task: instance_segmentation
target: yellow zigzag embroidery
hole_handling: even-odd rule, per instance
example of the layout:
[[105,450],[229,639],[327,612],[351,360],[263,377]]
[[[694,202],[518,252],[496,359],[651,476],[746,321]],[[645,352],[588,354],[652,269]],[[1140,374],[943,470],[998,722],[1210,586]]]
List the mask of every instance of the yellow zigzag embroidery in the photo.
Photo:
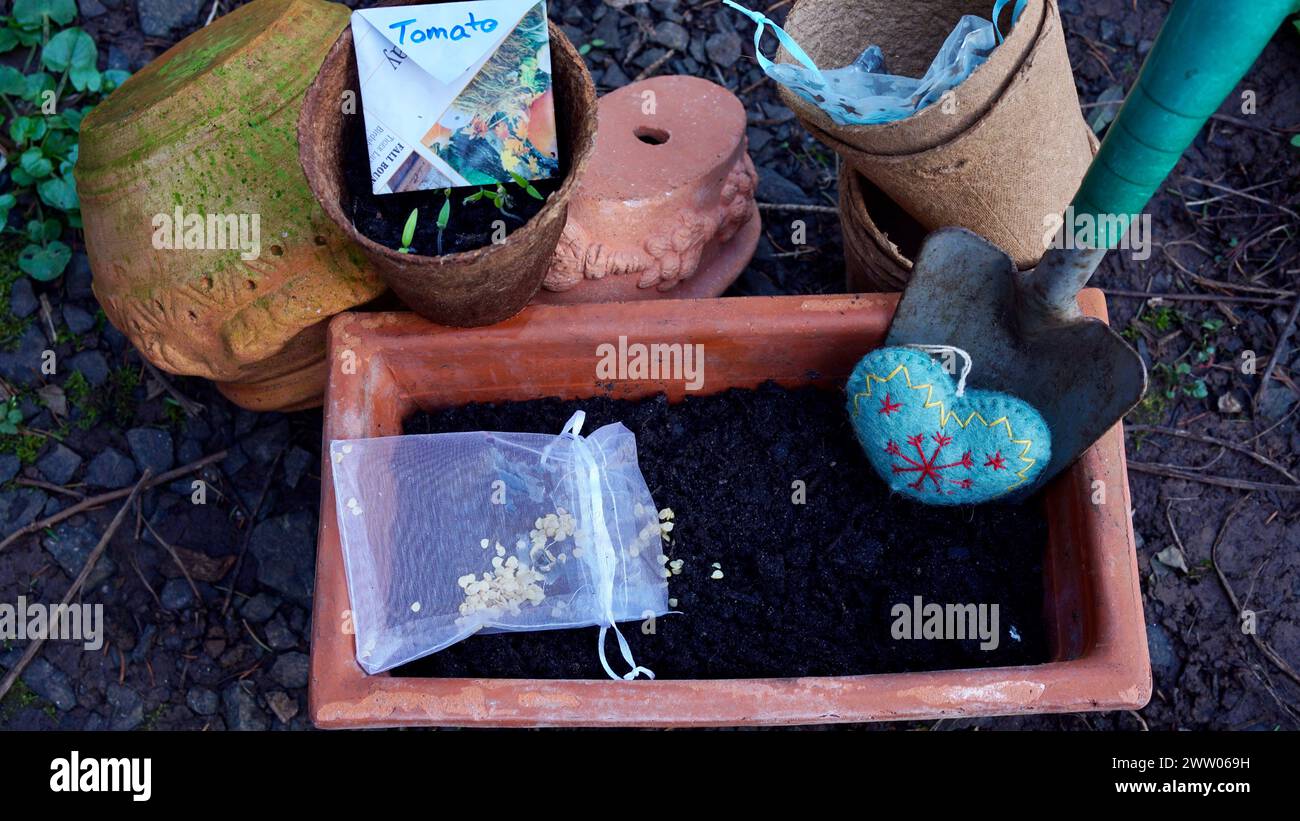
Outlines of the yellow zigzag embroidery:
[[872,382],[888,383],[901,371],[904,375],[908,388],[914,390],[926,390],[926,396],[923,402],[923,408],[928,409],[936,406],[939,410],[940,428],[945,427],[949,420],[955,421],[961,428],[966,428],[973,419],[977,419],[988,428],[1003,424],[1011,443],[1024,446],[1018,457],[1026,465],[1015,474],[1020,479],[1008,487],[1008,489],[1016,487],[1027,480],[1026,474],[1037,461],[1026,455],[1034,445],[1031,439],[1015,439],[1009,420],[1004,416],[991,422],[985,420],[978,411],[973,411],[963,422],[954,412],[945,410],[943,402],[932,400],[933,386],[929,383],[913,385],[906,365],[900,364],[886,377],[882,378],[870,373],[866,374],[865,391],[854,395],[854,416],[861,415],[859,403],[861,398],[871,396]]

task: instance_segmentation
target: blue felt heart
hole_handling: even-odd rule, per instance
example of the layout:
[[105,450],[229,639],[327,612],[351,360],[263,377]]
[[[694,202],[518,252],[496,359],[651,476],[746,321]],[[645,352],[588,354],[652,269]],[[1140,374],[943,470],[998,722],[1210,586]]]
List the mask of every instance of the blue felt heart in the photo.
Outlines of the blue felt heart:
[[952,505],[981,503],[1030,488],[1050,460],[1050,432],[1041,415],[1028,403],[1004,393],[971,389],[958,397],[953,377],[927,353],[908,347],[886,347],[871,352],[858,363],[847,384],[848,410],[858,438],[874,468],[894,491],[924,503]]

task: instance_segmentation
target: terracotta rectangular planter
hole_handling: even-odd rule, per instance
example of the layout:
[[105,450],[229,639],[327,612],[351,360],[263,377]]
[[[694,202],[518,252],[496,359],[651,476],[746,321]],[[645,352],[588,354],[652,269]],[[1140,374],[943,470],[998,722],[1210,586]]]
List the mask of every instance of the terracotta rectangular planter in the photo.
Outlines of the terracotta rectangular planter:
[[[331,728],[419,725],[535,726],[690,726],[845,722],[1138,708],[1147,702],[1152,688],[1131,521],[1122,430],[1118,424],[1048,488],[1049,547],[1044,562],[1044,608],[1054,661],[1033,666],[854,676],[728,680],[659,680],[655,681],[454,679],[366,676],[356,663],[348,613],[349,601],[336,522],[330,461],[324,460],[311,661],[310,710],[316,726]],[[332,320],[324,440],[400,434],[403,418],[417,409],[552,396],[578,398],[604,394],[633,399],[664,392],[675,402],[685,394],[682,382],[596,380],[597,347],[626,335],[630,342],[703,343],[705,354],[703,394],[775,380],[786,386],[817,384],[839,388],[863,352],[881,344],[898,295],[796,296],[530,307],[506,323],[470,330],[436,327],[410,314],[342,314]],[[1079,299],[1087,313],[1105,318],[1101,292],[1086,289]]]

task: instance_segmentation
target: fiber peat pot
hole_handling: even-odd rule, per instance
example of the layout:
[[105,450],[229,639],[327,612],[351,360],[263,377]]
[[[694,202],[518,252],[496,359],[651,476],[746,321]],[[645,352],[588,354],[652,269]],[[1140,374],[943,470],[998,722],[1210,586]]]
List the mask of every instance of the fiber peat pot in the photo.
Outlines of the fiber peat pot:
[[512,231],[504,242],[467,251],[434,256],[400,253],[361,234],[345,212],[341,201],[344,194],[347,117],[363,117],[360,104],[352,114],[342,113],[342,102],[349,91],[360,101],[357,67],[351,28],[345,29],[326,56],[318,76],[307,91],[298,122],[299,157],[309,185],[326,213],[361,250],[383,280],[408,307],[432,321],[454,326],[486,325],[508,318],[524,307],[540,288],[566,222],[568,206],[594,146],[597,121],[595,89],[584,62],[560,29],[549,22],[553,83],[563,182],[531,220]]
[[[1151,695],[1151,679],[1131,522],[1122,429],[1118,424],[1050,485],[1044,497],[1050,537],[1044,562],[1043,611],[1054,660],[1041,665],[932,672],[796,678],[644,681],[415,678],[364,674],[356,662],[353,636],[347,631],[349,600],[336,521],[330,459],[324,458],[311,657],[310,710],[315,725],[325,728],[405,726],[698,726],[824,723],[1122,709],[1142,707]],[[882,344],[898,294],[804,297],[796,296],[530,307],[508,322],[470,332],[432,325],[410,314],[340,314],[330,325],[331,366],[326,395],[324,440],[399,435],[403,419],[415,411],[475,402],[598,396],[636,399],[664,392],[674,402],[684,398],[683,383],[652,380],[596,383],[596,346],[615,338],[704,344],[709,371],[702,393],[755,387],[770,379],[788,388],[812,384],[839,389],[863,353]],[[1079,298],[1086,313],[1105,318],[1101,292],[1088,289]],[[1106,504],[1091,503],[1096,480],[1108,488]]]

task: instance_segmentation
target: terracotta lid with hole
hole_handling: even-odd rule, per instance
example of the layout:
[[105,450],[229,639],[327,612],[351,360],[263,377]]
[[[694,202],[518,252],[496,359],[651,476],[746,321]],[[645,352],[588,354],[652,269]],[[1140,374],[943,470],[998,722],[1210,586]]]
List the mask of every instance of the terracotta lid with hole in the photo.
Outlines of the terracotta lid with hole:
[[570,208],[568,221],[537,302],[622,301],[664,297],[685,298],[718,296],[734,281],[751,259],[759,237],[760,223],[754,197],[757,176],[747,152],[745,107],[725,87],[690,76],[660,76],[618,89],[599,99],[597,145]]

